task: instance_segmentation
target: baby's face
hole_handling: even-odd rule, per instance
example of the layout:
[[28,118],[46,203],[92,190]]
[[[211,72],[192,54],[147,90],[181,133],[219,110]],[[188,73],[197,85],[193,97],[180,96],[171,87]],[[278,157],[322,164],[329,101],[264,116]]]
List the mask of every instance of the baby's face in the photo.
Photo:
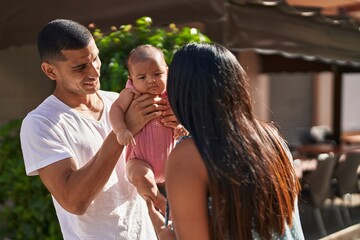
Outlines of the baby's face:
[[148,58],[144,61],[134,62],[130,63],[130,72],[131,70],[130,76],[133,83],[134,87],[138,92],[143,93],[148,93],[158,95],[162,93],[165,90],[166,86],[168,68],[164,60],[161,56],[156,54],[153,58]]

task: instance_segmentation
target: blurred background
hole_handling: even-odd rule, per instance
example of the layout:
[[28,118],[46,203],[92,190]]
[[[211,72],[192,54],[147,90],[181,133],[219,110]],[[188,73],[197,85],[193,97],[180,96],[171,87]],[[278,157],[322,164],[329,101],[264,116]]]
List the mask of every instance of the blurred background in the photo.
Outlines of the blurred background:
[[[84,0],[57,0],[47,1],[43,0],[31,1],[20,0],[18,1],[3,1],[0,10],[0,83],[2,90],[0,97],[0,126],[14,119],[21,119],[47,97],[53,91],[54,83],[46,78],[40,69],[40,61],[36,48],[36,39],[38,31],[49,21],[59,18],[68,18],[86,25],[92,24],[106,32],[110,32],[111,27],[131,24],[137,19],[143,16],[151,17],[154,27],[167,28],[171,22],[180,27],[185,26],[197,28],[212,40],[229,48],[237,57],[251,79],[251,92],[256,113],[260,119],[275,122],[288,142],[295,158],[299,160],[299,176],[304,186],[310,185],[309,175],[320,165],[319,154],[334,154],[337,161],[348,152],[357,151],[360,141],[360,0],[182,0],[132,0],[104,0],[100,1]],[[316,239],[360,222],[357,218],[359,214],[355,196],[350,205],[350,223],[334,224],[325,222],[326,233],[319,226],[319,217],[314,217],[312,205],[308,204],[301,207],[304,218],[304,228],[309,239]],[[328,208],[334,205],[327,195],[316,207]],[[326,220],[332,219],[330,212],[322,212]],[[330,180],[320,180],[334,183],[335,176],[331,173]],[[360,164],[356,164],[351,167],[357,169]],[[315,165],[308,161],[316,159]],[[358,181],[359,171],[355,171],[356,176]],[[345,202],[340,200],[340,205],[344,206]]]

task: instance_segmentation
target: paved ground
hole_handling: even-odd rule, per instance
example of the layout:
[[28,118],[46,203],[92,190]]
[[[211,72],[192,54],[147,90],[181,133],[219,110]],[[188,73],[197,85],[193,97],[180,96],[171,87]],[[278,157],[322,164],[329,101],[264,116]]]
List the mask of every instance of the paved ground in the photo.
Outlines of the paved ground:
[[[336,239],[350,240],[360,239],[360,194],[352,194],[351,201],[347,201],[347,205],[349,205],[349,210],[351,223],[347,223],[345,220],[345,215],[346,211],[343,211],[345,205],[343,201],[338,200],[333,203],[336,207],[339,207],[342,218],[340,218],[346,222],[343,225],[336,216],[336,208],[332,204],[330,200],[327,200],[324,207],[320,209],[324,222],[325,227],[328,235],[330,235],[339,232],[341,233],[344,232],[343,236],[346,237],[341,238],[337,235]],[[300,201],[299,206],[300,215],[304,233],[306,240],[311,240],[320,239],[321,237],[318,227],[315,220],[312,207],[309,206]],[[352,235],[351,233],[349,237],[349,231],[347,231],[347,235],[344,235],[346,231],[340,231],[344,229],[351,229]],[[335,239],[330,237],[327,239]]]

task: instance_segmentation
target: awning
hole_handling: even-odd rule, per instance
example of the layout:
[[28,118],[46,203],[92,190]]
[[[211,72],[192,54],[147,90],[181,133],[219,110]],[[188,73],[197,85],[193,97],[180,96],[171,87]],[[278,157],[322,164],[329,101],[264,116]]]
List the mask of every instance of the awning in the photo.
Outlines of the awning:
[[153,0],[149,1],[145,0],[104,0],[100,1],[90,0],[38,0],[34,1],[24,0],[20,0],[14,1],[8,0],[2,2],[0,8],[0,50],[12,46],[19,46],[25,44],[34,44],[39,30],[49,21],[59,18],[66,18],[74,20],[86,25],[90,23],[94,23],[102,29],[110,29],[111,26],[119,26],[125,24],[132,24],[137,19],[144,16],[148,16],[152,18],[155,24],[160,25],[171,23],[182,23],[199,21],[206,23],[217,21],[223,17],[225,10],[225,0]]
[[118,26],[131,23],[143,16],[148,16],[152,18],[156,27],[171,23],[181,24],[183,23],[200,22],[204,24],[206,34],[234,51],[240,51],[246,49],[252,49],[261,54],[279,54],[288,58],[300,58],[311,61],[318,60],[327,63],[360,67],[360,36],[359,27],[351,19],[345,16],[337,19],[327,17],[321,14],[319,8],[296,8],[287,4],[285,0],[154,0],[150,2],[145,0],[104,0],[100,2],[92,0],[54,0],[50,1],[42,0],[33,1],[20,0],[16,1],[3,1],[0,10],[0,49],[35,42],[38,31],[49,21],[58,18],[69,18],[85,24],[94,23],[103,30],[108,29],[113,25]]
[[301,58],[308,61],[321,61],[325,63],[334,63],[338,65],[345,66],[360,67],[360,34],[359,27],[349,18],[340,18],[336,19],[325,16],[320,13],[320,9],[312,8],[295,8],[287,4],[283,1],[266,1],[244,1],[237,1],[235,0],[230,3],[226,4],[226,19],[224,23],[223,41],[225,42],[226,46],[234,51],[240,51],[246,49],[252,49],[261,54],[278,54],[288,58]]

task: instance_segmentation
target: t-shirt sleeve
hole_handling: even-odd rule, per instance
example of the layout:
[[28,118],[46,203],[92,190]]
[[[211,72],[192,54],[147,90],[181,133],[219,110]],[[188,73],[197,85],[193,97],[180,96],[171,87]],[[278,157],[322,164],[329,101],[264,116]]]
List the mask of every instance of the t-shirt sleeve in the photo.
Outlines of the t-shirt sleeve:
[[63,131],[46,119],[46,118],[38,116],[28,116],[23,120],[20,133],[21,145],[25,167],[26,173],[28,176],[39,175],[37,170],[56,162],[64,159],[73,156],[65,137]]

